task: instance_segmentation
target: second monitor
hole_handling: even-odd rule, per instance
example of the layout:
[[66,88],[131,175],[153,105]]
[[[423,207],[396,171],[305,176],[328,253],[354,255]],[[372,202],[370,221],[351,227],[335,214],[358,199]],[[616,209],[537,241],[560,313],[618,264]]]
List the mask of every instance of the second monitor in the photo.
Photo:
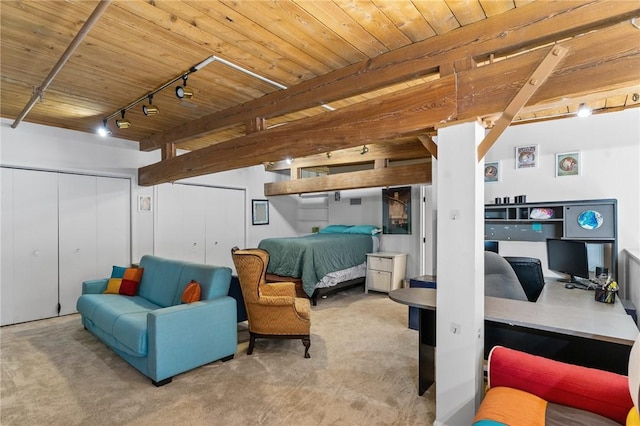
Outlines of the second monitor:
[[587,279],[589,278],[587,243],[583,241],[556,239],[547,239],[546,242],[548,262],[548,269],[563,273],[568,274],[569,278],[558,280],[562,282],[583,284],[575,277]]

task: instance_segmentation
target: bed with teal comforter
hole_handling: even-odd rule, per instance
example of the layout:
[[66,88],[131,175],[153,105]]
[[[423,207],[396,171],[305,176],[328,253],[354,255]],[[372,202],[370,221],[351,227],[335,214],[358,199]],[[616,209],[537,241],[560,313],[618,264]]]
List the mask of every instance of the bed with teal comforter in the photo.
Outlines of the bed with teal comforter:
[[311,297],[315,291],[316,285],[326,275],[333,272],[343,270],[366,263],[366,254],[373,252],[373,239],[371,235],[336,233],[338,234],[313,234],[301,237],[270,238],[262,240],[259,244],[259,248],[266,250],[269,254],[269,263],[267,269],[267,273],[283,276],[301,278],[304,292]]

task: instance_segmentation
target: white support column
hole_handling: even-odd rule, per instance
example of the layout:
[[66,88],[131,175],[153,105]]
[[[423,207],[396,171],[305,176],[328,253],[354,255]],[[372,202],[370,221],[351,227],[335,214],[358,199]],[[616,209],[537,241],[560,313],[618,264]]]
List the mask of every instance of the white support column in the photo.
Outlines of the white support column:
[[437,203],[437,297],[436,360],[436,425],[454,425],[471,424],[483,394],[484,287],[484,260],[482,246],[484,223],[484,181],[482,171],[482,162],[477,162],[477,146],[484,138],[484,129],[476,122],[460,124],[438,130]]

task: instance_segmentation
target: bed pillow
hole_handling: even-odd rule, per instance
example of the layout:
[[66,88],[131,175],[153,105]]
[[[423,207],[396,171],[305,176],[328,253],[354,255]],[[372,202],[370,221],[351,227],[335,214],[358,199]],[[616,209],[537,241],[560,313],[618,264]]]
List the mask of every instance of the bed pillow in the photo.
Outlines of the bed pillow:
[[343,232],[347,234],[358,234],[371,235],[375,235],[381,232],[381,231],[378,227],[370,225],[357,225],[346,228]]
[[349,225],[329,225],[324,228],[320,229],[318,233],[322,234],[339,233],[343,233],[348,229],[352,227]]

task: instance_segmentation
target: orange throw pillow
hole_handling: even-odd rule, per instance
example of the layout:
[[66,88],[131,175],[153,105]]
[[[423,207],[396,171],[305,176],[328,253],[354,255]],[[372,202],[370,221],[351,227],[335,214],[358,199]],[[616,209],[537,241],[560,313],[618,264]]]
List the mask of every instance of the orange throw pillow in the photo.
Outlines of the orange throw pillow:
[[201,294],[201,288],[199,283],[195,280],[191,280],[191,281],[185,288],[182,295],[181,299],[182,303],[190,303],[195,302],[200,300]]

